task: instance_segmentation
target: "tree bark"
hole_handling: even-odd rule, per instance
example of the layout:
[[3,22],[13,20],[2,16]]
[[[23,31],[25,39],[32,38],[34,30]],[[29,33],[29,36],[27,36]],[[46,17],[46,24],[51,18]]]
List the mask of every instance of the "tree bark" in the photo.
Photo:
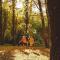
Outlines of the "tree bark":
[[42,22],[42,28],[43,32],[45,28],[44,18],[42,9],[41,2],[42,1],[38,0],[39,9]]
[[48,0],[48,10],[50,18],[50,22],[51,30],[51,39],[52,43],[50,55],[50,60],[60,60],[60,28],[59,30],[60,22],[60,0]]
[[12,0],[12,32],[14,43],[15,45],[15,35],[16,31],[14,30],[16,30],[15,27],[15,0]]
[[26,4],[25,9],[25,18],[26,30],[26,34],[27,32],[29,20],[28,22],[29,19],[28,10],[28,4],[29,0],[25,0],[25,6]]
[[47,4],[47,0],[45,0],[45,2],[46,14],[48,21],[48,44],[50,48],[51,46],[51,32],[50,21],[48,10]]
[[2,32],[2,0],[0,0],[0,40],[1,42],[3,37]]
[[8,17],[8,10],[7,12],[4,8],[3,13],[4,11],[4,15],[3,19],[4,17],[3,28],[3,41],[4,39],[5,30],[7,29],[7,25]]

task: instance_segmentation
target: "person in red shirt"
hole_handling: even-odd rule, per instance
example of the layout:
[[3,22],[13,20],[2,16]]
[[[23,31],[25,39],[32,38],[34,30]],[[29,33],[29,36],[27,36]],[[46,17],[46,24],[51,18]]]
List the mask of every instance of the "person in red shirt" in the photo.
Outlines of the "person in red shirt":
[[25,46],[26,46],[27,42],[26,36],[22,36],[21,41],[22,45]]

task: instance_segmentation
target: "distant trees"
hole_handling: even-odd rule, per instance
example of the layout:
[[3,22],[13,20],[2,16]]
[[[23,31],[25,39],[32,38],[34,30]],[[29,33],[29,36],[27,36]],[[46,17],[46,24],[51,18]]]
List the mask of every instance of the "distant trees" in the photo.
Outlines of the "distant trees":
[[48,33],[46,32],[45,21],[43,13],[41,0],[38,0],[39,9],[41,18],[42,24],[42,35],[45,45],[45,47],[49,47],[48,38],[47,37]]
[[[28,32],[30,33],[31,31],[31,35],[35,35],[33,34],[39,32],[40,35],[40,32],[44,32],[41,34],[44,36],[45,27],[45,23],[42,9],[41,2],[40,0],[35,0],[37,1],[33,0],[35,1],[31,0],[24,0],[24,2],[21,0],[22,1],[12,0],[5,0],[3,1],[4,2],[0,1],[0,41],[4,41],[6,37],[8,39],[6,40],[11,40],[11,38],[14,42],[16,39],[16,32],[17,34],[18,30],[21,30],[21,33],[24,34]],[[32,10],[35,9],[35,3],[37,7],[38,4],[39,7],[39,11],[41,12],[38,13]],[[20,6],[19,3],[20,2],[22,2],[23,7],[19,8],[16,6]]]

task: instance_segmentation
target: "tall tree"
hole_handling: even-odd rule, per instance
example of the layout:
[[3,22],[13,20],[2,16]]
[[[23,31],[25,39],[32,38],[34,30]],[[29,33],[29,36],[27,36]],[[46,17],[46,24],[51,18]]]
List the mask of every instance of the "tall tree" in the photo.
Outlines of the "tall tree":
[[47,0],[45,0],[45,2],[46,14],[48,21],[48,42],[50,48],[51,46],[51,32],[50,21],[48,10],[47,4]]
[[15,27],[15,0],[12,0],[12,32],[14,42],[15,40],[15,32],[16,34]]
[[25,17],[26,29],[26,34],[27,32],[29,20],[28,22],[29,19],[28,10],[28,4],[29,0],[25,0],[25,6],[26,4],[25,9]]
[[29,18],[32,12],[32,0],[28,1],[30,2],[29,11]]
[[0,40],[1,42],[3,37],[2,32],[2,0],[0,0]]
[[51,39],[52,43],[50,55],[50,60],[60,60],[60,27],[59,29],[60,23],[60,0],[48,0],[48,10],[50,18],[51,31]]
[[7,9],[3,9],[4,14],[3,12],[4,15],[3,17],[4,17],[3,29],[3,38],[4,40],[5,29],[6,31],[7,25],[8,15],[8,11],[5,10]]
[[42,1],[38,0],[39,9],[42,22],[42,27],[43,33],[45,28],[44,18],[42,8],[41,2]]

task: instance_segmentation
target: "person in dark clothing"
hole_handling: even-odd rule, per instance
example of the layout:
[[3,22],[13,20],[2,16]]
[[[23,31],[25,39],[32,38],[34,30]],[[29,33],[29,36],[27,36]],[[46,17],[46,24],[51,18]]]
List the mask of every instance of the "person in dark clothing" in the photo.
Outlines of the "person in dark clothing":
[[21,30],[17,32],[17,37],[16,40],[19,47],[20,44],[21,46],[20,41],[22,37]]

